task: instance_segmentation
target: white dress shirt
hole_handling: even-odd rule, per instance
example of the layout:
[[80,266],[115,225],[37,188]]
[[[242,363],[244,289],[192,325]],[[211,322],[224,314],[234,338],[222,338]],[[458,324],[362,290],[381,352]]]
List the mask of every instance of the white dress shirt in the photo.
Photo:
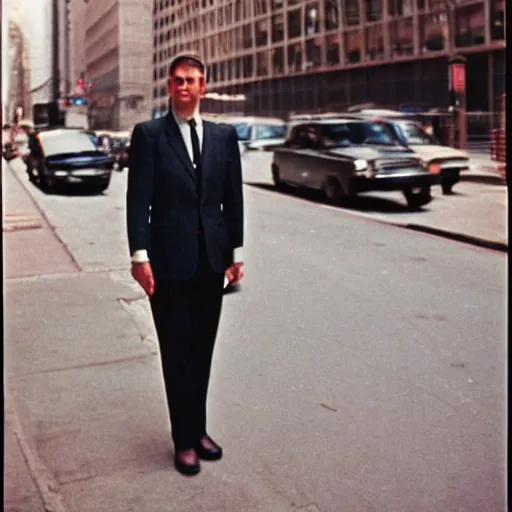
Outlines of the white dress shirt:
[[[181,117],[172,110],[172,114],[179,128],[189,156],[192,163],[194,161],[192,141],[191,138],[191,129],[188,120]],[[202,150],[204,129],[203,131],[203,124],[198,108],[192,117],[196,122],[196,131],[199,139],[200,151]],[[148,254],[146,249],[142,249],[134,252],[131,259],[132,263],[138,263],[149,262]],[[234,262],[243,262],[243,247],[238,247],[234,249]]]

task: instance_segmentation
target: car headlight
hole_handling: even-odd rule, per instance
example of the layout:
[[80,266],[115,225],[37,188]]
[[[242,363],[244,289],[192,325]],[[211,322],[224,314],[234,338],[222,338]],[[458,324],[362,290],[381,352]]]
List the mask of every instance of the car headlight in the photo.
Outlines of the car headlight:
[[369,162],[363,159],[358,159],[353,162],[356,176],[364,176],[368,178],[373,178],[375,173],[375,169],[373,165]]
[[362,159],[358,159],[353,162],[354,163],[354,167],[356,172],[366,170],[369,166],[368,162],[366,160]]

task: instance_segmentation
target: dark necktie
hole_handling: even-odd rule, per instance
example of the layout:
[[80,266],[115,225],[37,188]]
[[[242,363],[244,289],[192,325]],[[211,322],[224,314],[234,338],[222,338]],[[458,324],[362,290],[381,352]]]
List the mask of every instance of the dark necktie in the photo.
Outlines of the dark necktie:
[[201,183],[201,158],[199,140],[196,128],[197,123],[196,123],[195,119],[191,119],[187,121],[190,127],[191,138],[193,151],[193,161],[195,169],[197,179],[198,183],[199,187]]

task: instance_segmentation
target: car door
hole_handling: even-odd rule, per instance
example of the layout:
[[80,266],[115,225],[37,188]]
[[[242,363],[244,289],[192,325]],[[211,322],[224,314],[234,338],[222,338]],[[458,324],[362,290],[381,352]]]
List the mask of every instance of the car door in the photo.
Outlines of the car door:
[[302,148],[302,142],[304,130],[302,126],[295,126],[291,131],[289,136],[283,146],[275,149],[274,154],[274,162],[278,168],[280,179],[288,183],[296,184],[300,184],[300,167],[301,163],[300,152]]
[[318,126],[312,125],[307,125],[303,130],[301,140],[302,144],[299,151],[300,157],[300,184],[305,187],[312,188],[321,188],[323,181],[322,176],[323,172],[322,167],[324,163],[320,151],[323,147],[322,138]]

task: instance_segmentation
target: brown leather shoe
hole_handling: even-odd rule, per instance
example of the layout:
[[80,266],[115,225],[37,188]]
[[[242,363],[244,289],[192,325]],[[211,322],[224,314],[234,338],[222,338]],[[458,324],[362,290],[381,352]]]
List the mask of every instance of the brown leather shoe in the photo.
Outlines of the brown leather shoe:
[[[222,448],[216,443],[207,435],[206,435],[196,444],[195,449],[197,454],[200,459],[204,460],[213,461],[222,459],[223,453]],[[203,445],[203,440],[207,441],[213,446],[210,448],[208,448]]]

